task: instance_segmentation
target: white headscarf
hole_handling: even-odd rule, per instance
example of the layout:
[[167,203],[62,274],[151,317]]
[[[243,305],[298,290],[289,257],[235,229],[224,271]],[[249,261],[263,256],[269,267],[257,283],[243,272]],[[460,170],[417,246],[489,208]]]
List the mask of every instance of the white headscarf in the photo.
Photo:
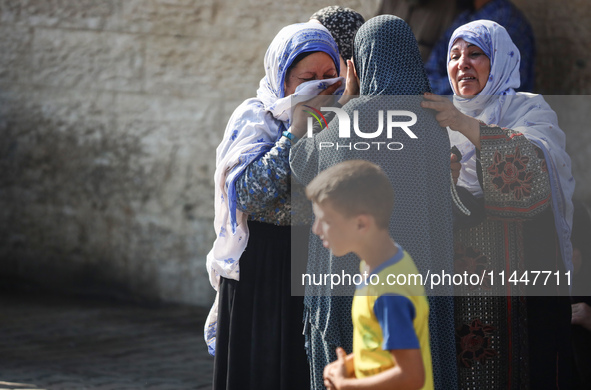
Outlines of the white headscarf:
[[[572,198],[575,184],[571,171],[571,160],[565,150],[565,133],[559,128],[556,114],[541,96],[528,93],[517,93],[513,90],[520,85],[519,65],[521,55],[503,26],[488,20],[479,20],[464,25],[455,30],[450,40],[448,48],[448,63],[451,49],[456,40],[460,38],[481,48],[490,60],[491,67],[487,84],[479,94],[472,98],[463,98],[455,94],[453,103],[463,113],[473,117],[487,124],[493,124],[520,132],[530,141],[542,150],[547,164],[552,192],[552,206],[564,264],[567,270],[572,270],[572,247],[570,241],[573,210]],[[459,132],[448,130],[451,144],[456,145],[462,154],[462,167],[458,184],[468,189],[476,196],[483,195],[476,173],[475,146]]]
[[[461,112],[489,124],[500,124],[501,113],[500,109],[505,100],[505,96],[511,96],[516,94],[514,89],[520,86],[520,75],[519,71],[520,57],[519,51],[504,28],[497,23],[486,20],[479,20],[459,27],[453,33],[448,46],[447,58],[449,63],[451,49],[456,40],[460,38],[479,47],[490,60],[490,71],[487,83],[481,92],[473,98],[463,98],[458,96],[448,71],[448,77],[452,90],[455,94],[454,99],[455,104]],[[478,181],[475,162],[475,147],[464,135],[456,131],[448,131],[451,144],[456,146],[460,151],[463,157],[462,161],[463,165],[457,185],[467,188],[476,196],[484,196]],[[465,164],[469,161],[474,164]]]
[[[215,208],[214,226],[217,236],[212,248],[207,257],[207,268],[211,284],[217,291],[220,277],[239,280],[239,260],[246,247],[249,235],[247,223],[247,215],[236,208],[236,194],[235,183],[248,165],[270,150],[280,138],[283,131],[289,129],[291,120],[291,108],[299,99],[308,100],[310,95],[315,95],[337,81],[342,81],[342,85],[336,93],[342,93],[345,83],[344,78],[310,81],[299,85],[293,95],[285,97],[284,82],[287,71],[296,57],[302,53],[322,51],[330,55],[334,62],[338,74],[340,65],[338,49],[334,40],[326,28],[316,23],[301,23],[285,27],[276,36],[267,50],[264,61],[265,75],[261,81],[256,98],[247,99],[233,113],[227,125],[223,139],[216,151],[216,170],[214,174],[215,192],[214,204]],[[217,297],[206,322],[205,329],[205,338],[211,355],[215,350],[215,331],[217,315]]]

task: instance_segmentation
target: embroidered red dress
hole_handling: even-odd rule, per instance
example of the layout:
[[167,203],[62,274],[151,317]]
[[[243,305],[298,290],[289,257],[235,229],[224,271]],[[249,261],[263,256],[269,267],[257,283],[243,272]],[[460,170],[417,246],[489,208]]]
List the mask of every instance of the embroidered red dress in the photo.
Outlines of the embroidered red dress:
[[[456,345],[460,389],[498,389],[545,388],[568,384],[568,375],[563,375],[568,369],[568,347],[570,312],[568,298],[557,296],[568,292],[553,280],[540,290],[541,280],[533,288],[531,277],[527,284],[522,277],[525,271],[559,271],[564,275],[564,268],[559,249],[551,205],[551,192],[546,164],[542,151],[518,132],[494,126],[482,125],[481,130],[481,147],[477,169],[484,196],[484,218],[474,226],[455,230],[454,238],[454,272],[485,275],[481,284],[456,287],[456,294],[455,303]],[[516,284],[508,280],[514,271],[517,278]],[[504,275],[504,286],[499,275]]]

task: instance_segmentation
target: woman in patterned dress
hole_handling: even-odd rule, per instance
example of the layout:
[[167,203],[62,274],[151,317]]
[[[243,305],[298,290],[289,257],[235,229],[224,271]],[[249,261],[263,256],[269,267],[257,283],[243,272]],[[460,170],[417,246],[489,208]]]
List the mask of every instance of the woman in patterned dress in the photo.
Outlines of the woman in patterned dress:
[[[565,135],[558,126],[556,115],[541,96],[527,93],[515,93],[520,84],[519,70],[520,54],[504,27],[487,20],[479,20],[460,27],[453,34],[448,47],[448,77],[454,93],[453,103],[446,97],[426,94],[422,107],[434,109],[440,126],[448,127],[451,144],[460,152],[451,160],[458,192],[471,204],[471,216],[460,221],[454,233],[454,272],[484,275],[482,286],[456,286],[455,313],[459,387],[480,389],[567,388],[570,384],[569,322],[570,312],[565,273],[572,270],[570,235],[572,224],[572,196],[574,189],[569,157],[565,151]],[[539,279],[534,287],[532,271],[558,271],[562,277],[560,285],[555,281],[542,287]],[[508,278],[515,272],[518,282],[509,282]]]
[[[327,29],[316,23],[304,23],[284,27],[273,40],[265,56],[265,75],[255,98],[248,99],[235,110],[226,128],[223,140],[217,150],[215,180],[215,227],[217,238],[207,258],[207,265],[211,283],[218,293],[205,327],[205,337],[210,353],[215,354],[213,389],[305,389],[309,387],[308,366],[302,333],[303,297],[291,297],[291,213],[293,202],[290,191],[289,151],[294,138],[289,131],[291,122],[291,99],[298,96],[322,94],[331,95],[344,85],[344,80],[339,77],[339,56],[336,44]],[[303,230],[307,236],[309,227]]]

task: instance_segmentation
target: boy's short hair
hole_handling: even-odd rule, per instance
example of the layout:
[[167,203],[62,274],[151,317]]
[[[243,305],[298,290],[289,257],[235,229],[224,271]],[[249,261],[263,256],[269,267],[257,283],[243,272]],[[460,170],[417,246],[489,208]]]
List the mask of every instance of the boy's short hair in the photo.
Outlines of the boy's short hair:
[[394,203],[394,190],[388,178],[379,166],[365,160],[349,160],[333,166],[319,173],[306,187],[306,196],[314,203],[321,204],[326,201],[330,201],[332,206],[341,213],[349,217],[361,214],[368,214],[374,217],[378,226],[387,230]]

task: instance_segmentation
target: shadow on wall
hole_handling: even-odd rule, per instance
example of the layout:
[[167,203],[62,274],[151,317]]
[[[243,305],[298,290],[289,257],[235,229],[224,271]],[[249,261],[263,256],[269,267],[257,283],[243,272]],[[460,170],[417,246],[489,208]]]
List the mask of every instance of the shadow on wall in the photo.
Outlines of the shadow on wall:
[[[168,194],[167,187],[176,189],[185,178],[199,183],[199,165],[182,166],[181,146],[166,143],[166,132],[160,129],[161,153],[155,155],[147,142],[159,132],[150,126],[119,131],[115,118],[104,115],[105,107],[114,104],[112,94],[79,96],[72,92],[64,93],[56,90],[14,91],[5,89],[0,92],[0,178],[0,274],[4,279],[27,280],[57,289],[95,294],[115,295],[128,298],[179,301],[205,304],[210,296],[202,291],[209,286],[195,286],[195,279],[204,278],[204,251],[198,241],[210,240],[195,214],[196,204],[189,201],[196,188],[187,185],[183,194]],[[205,177],[210,172],[200,172]]]

